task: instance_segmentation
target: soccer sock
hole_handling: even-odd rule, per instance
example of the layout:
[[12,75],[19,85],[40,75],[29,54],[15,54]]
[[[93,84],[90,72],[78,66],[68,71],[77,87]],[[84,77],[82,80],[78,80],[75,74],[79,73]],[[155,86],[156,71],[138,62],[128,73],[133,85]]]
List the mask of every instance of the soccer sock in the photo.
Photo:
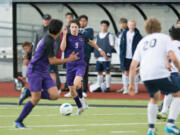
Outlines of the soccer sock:
[[106,74],[106,88],[110,88],[111,79],[111,75],[110,74]]
[[24,106],[24,107],[21,113],[16,121],[17,122],[22,122],[26,117],[32,110],[34,106],[31,102],[32,101],[28,101]]
[[129,81],[129,76],[125,75],[124,73],[122,76],[123,86],[124,92],[127,92],[127,89]]
[[150,129],[154,129],[155,128],[155,124],[158,110],[158,105],[156,104],[149,103],[148,106],[147,111],[148,109],[148,119],[149,127]]
[[22,76],[25,77],[26,77],[27,71],[27,66],[23,65],[22,68]]
[[166,114],[168,113],[168,109],[171,102],[173,98],[174,97],[170,94],[166,95],[165,96],[163,102],[162,110],[161,113]]
[[82,108],[82,103],[80,101],[79,96],[78,96],[74,98],[75,102],[78,107],[78,108]]
[[82,89],[81,87],[80,89],[78,89],[76,90],[78,94],[79,98],[83,98]]
[[44,99],[50,99],[50,95],[49,95],[48,91],[44,90],[41,92],[41,98]]
[[139,79],[139,75],[138,73],[135,77],[135,81],[134,79],[135,83],[135,92],[138,93],[138,87]]
[[99,87],[101,87],[101,85],[103,82],[103,75],[98,74],[97,77],[97,82]]
[[178,97],[173,97],[172,104],[171,102],[169,114],[168,121],[167,125],[172,126],[170,125],[174,125],[174,123],[178,116],[180,111],[180,106],[179,108],[180,102],[180,98]]

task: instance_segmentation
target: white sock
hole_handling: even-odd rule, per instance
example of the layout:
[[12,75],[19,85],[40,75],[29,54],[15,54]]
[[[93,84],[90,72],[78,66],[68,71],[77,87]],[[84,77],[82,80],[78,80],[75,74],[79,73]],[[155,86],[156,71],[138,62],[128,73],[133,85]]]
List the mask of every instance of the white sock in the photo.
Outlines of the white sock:
[[111,75],[110,74],[106,74],[106,88],[110,88],[111,79]]
[[138,93],[138,89],[139,79],[139,75],[138,73],[135,77],[135,81],[134,79],[135,83],[134,81],[135,85],[135,92]]
[[99,75],[98,73],[97,78],[97,82],[99,87],[101,87],[101,85],[103,82],[103,75]]
[[24,65],[22,67],[22,76],[25,77],[26,77],[27,71],[27,69],[28,67]]
[[170,94],[166,95],[165,96],[163,102],[162,110],[161,113],[166,114],[168,113],[168,109],[170,105],[173,98],[174,97]]
[[149,103],[148,106],[147,110],[148,112],[148,122],[149,124],[153,124],[153,126],[156,122],[156,120],[158,109],[158,105],[156,104]]
[[123,88],[125,93],[126,92],[127,92],[128,85],[129,81],[129,76],[128,76],[124,74],[122,74]]
[[[177,118],[180,112],[180,106],[179,108],[180,102],[180,97],[173,97],[172,103],[171,103],[170,107],[168,120],[174,120],[174,122]],[[171,122],[170,124],[172,124]]]

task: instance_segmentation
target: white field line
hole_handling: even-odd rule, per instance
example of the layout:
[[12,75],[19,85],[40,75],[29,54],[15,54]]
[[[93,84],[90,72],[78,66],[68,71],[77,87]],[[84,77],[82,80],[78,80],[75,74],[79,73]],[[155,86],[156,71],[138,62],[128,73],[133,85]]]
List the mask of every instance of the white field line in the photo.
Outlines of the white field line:
[[137,132],[135,131],[112,131],[109,133],[116,134],[128,134],[126,133],[130,134],[133,134]]
[[72,130],[57,130],[60,132],[83,132],[87,130],[84,129],[76,129]]
[[[97,127],[112,126],[132,126],[143,125],[147,125],[148,123],[143,122],[141,123],[114,123],[100,124],[96,123],[88,124],[79,124],[63,125],[31,125],[27,127],[34,128],[51,128],[55,127],[53,128],[60,127]],[[161,125],[167,123],[165,122],[157,122],[156,125]],[[10,128],[13,126],[0,126],[0,128]],[[180,123],[180,122],[175,122],[178,124]]]
[[[125,116],[123,115],[128,116],[132,116],[137,115],[135,116],[140,115],[147,115],[147,113],[111,113],[113,114],[109,113],[111,114],[86,114],[88,115],[84,114],[83,116],[110,116],[121,115]],[[50,117],[59,116],[59,114],[51,114],[45,115],[34,114],[27,116],[30,117]],[[17,117],[19,115],[0,115],[0,118]],[[72,115],[73,117],[73,114]]]

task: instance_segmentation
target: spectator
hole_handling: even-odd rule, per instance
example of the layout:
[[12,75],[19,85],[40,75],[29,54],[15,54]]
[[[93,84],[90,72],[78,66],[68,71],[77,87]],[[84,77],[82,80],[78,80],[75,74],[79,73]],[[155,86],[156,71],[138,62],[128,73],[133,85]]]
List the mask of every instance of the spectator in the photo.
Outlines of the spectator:
[[177,20],[177,26],[176,24],[177,28],[180,28],[180,19]]
[[[87,65],[86,67],[86,71],[83,79],[83,96],[86,97],[87,97],[87,94],[86,94],[88,90],[88,76],[89,66],[89,62],[91,57],[91,53],[93,50],[93,48],[87,43],[85,43],[84,48],[85,57],[84,59]],[[91,40],[93,40],[94,36],[94,32],[92,28],[88,27],[88,17],[86,15],[82,15],[79,17],[80,27],[80,33],[81,33],[87,37]]]
[[114,39],[112,35],[112,34],[109,33],[108,30],[110,24],[109,21],[105,20],[102,20],[101,23],[101,32],[97,35],[96,40],[96,44],[105,52],[107,57],[106,59],[100,55],[101,54],[97,51],[96,50],[94,51],[96,59],[97,59],[96,64],[96,71],[98,72],[97,79],[98,87],[96,91],[102,91],[101,89],[101,85],[103,82],[103,72],[107,73],[106,74],[105,80],[106,82],[106,88],[105,92],[109,92],[110,90],[111,75],[110,74],[111,58],[112,50],[114,46]]
[[[133,20],[129,20],[128,23],[128,30],[125,30],[121,38],[120,47],[120,68],[123,74],[122,73],[123,87],[123,94],[128,94],[127,88],[128,90],[129,76],[129,69],[132,59],[134,53],[136,49],[137,45],[142,38],[142,37],[139,31],[136,27],[136,22]],[[136,75],[135,80],[135,88],[137,94],[138,92],[138,87],[139,75]]]

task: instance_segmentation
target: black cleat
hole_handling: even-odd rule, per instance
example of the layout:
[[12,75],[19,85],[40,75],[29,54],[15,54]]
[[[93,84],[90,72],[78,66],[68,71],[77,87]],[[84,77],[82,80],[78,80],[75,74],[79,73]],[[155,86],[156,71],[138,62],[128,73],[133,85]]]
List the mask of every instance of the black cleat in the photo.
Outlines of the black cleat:
[[23,101],[30,96],[31,96],[31,94],[29,90],[25,87],[24,86],[21,90],[21,94],[19,100],[18,105],[22,105]]

